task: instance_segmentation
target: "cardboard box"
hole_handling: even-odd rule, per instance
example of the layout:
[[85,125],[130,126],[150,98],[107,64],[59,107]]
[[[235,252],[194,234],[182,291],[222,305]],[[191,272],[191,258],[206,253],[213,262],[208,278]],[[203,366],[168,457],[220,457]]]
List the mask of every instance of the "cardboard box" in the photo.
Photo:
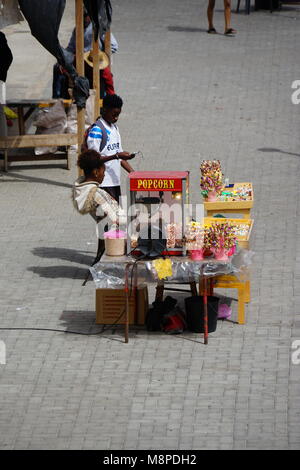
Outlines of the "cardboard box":
[[[124,289],[111,289],[96,289],[96,324],[124,324],[125,320],[125,306],[126,298]],[[139,285],[137,289],[136,299],[132,291],[132,294],[129,300],[129,324],[145,325],[145,320],[149,305],[148,294],[148,289],[146,285]]]

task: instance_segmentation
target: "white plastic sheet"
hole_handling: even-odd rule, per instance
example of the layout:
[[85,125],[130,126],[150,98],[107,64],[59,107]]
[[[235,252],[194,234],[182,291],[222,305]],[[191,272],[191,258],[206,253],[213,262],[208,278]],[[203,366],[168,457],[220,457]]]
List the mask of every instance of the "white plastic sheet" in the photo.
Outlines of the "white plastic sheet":
[[[249,268],[252,262],[254,252],[247,250],[241,250],[232,256],[228,262],[218,261],[212,258],[201,261],[193,261],[185,257],[181,259],[177,257],[171,258],[172,266],[172,276],[166,278],[165,282],[173,282],[177,283],[190,282],[194,280],[198,280],[200,276],[210,277],[233,273],[239,278],[246,280],[249,278]],[[125,281],[125,270],[129,261],[133,264],[136,260],[131,257],[124,258],[123,261],[116,261],[111,256],[111,262],[99,262],[90,268],[93,279],[97,288],[116,288],[124,285]],[[152,260],[140,261],[137,264],[137,274],[138,282],[158,282],[159,279]],[[132,276],[132,272],[130,268],[128,276]]]

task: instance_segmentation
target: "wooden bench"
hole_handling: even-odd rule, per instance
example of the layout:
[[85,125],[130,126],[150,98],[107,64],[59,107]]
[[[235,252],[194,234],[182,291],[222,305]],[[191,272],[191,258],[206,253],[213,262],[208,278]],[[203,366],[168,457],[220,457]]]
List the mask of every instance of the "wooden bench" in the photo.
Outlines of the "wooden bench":
[[[0,148],[4,153],[4,171],[8,172],[8,163],[16,161],[30,161],[53,160],[67,160],[67,169],[70,169],[70,145],[77,145],[77,134],[47,134],[40,135],[24,135],[14,136],[0,137]],[[8,152],[13,149],[32,148],[36,147],[66,147],[66,151],[59,153],[54,153],[39,155],[13,155],[9,156]]]

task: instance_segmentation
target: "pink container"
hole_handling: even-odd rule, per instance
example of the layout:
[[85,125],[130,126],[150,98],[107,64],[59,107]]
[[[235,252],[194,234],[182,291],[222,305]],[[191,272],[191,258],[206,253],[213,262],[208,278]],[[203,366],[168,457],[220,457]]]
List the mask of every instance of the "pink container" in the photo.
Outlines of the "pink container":
[[228,259],[228,250],[226,250],[223,248],[221,249],[215,249],[213,250],[215,259],[219,260],[220,261],[227,261]]
[[104,238],[114,239],[121,238],[126,239],[127,237],[127,233],[121,230],[109,230],[111,231],[104,232]]
[[105,251],[106,255],[111,256],[123,256],[125,253],[125,241],[127,237],[127,236],[126,232],[119,230],[111,230],[109,231],[104,233],[105,245]]
[[207,198],[208,202],[213,202],[217,201],[217,192],[215,191],[208,191]]
[[233,256],[231,255],[235,254],[236,250],[236,245],[235,245],[229,249],[228,252],[228,256]]
[[219,303],[218,310],[218,319],[227,319],[231,317],[232,309],[228,305]]
[[202,260],[204,259],[204,255],[205,249],[201,249],[197,250],[190,250],[189,255],[192,260]]

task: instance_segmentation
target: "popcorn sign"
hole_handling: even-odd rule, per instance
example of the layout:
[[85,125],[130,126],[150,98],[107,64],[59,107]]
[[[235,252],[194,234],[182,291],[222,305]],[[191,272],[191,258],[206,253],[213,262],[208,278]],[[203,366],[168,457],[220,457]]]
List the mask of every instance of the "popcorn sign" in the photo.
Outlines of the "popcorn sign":
[[130,182],[130,189],[134,191],[173,191],[182,191],[182,184],[181,180],[172,179],[164,178],[139,178],[137,179],[132,179]]

